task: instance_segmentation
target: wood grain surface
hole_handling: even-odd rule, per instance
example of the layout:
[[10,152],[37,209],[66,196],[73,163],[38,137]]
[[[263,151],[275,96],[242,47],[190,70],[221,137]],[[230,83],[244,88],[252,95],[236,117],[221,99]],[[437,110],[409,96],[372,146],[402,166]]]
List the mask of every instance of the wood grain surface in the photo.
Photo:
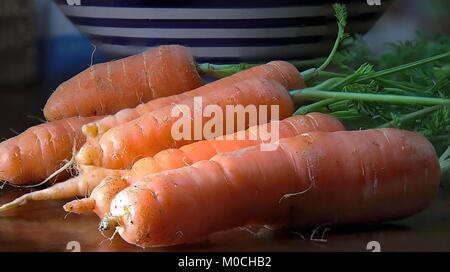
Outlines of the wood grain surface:
[[[127,244],[118,235],[111,241],[102,236],[97,229],[99,220],[94,214],[80,215],[65,213],[62,208],[64,201],[52,201],[37,203],[31,203],[18,209],[9,211],[0,215],[0,251],[68,251],[67,246],[71,240],[79,243],[81,251],[250,251],[366,251],[367,242],[376,241],[380,243],[382,251],[450,251],[450,196],[443,191],[440,197],[431,208],[420,214],[408,219],[396,222],[369,226],[333,227],[326,231],[323,237],[327,242],[311,241],[312,230],[285,230],[271,231],[267,229],[238,229],[213,235],[194,244],[165,248],[150,248],[144,249]],[[23,193],[5,186],[0,195],[0,204],[8,201]],[[316,233],[313,240],[320,239],[325,228],[321,228]]]

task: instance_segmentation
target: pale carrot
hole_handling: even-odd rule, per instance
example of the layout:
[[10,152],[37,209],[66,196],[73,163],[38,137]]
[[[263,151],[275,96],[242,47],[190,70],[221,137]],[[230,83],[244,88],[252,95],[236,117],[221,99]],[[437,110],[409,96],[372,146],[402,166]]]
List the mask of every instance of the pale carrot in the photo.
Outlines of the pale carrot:
[[89,166],[82,166],[79,170],[79,175],[63,182],[55,184],[45,189],[31,192],[23,195],[20,197],[10,202],[0,206],[0,211],[2,212],[22,206],[31,201],[38,201],[70,198],[76,196],[87,197],[100,182],[107,177],[112,178],[119,177],[124,174],[123,171],[105,169]]

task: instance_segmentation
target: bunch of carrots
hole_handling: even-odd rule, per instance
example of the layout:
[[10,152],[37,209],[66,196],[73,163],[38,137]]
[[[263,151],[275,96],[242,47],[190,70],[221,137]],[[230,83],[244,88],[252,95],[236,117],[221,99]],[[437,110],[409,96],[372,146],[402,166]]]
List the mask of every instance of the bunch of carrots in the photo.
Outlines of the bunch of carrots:
[[[95,212],[100,218],[99,231],[112,230],[128,242],[142,247],[165,246],[193,242],[212,233],[246,225],[269,225],[273,227],[314,227],[324,224],[334,225],[375,222],[403,218],[421,211],[431,204],[437,193],[441,177],[450,167],[448,150],[439,158],[432,144],[419,133],[393,128],[347,131],[338,118],[313,110],[333,101],[343,100],[445,107],[450,105],[450,100],[439,97],[419,97],[402,94],[367,94],[342,90],[346,85],[371,81],[384,76],[450,57],[450,52],[370,74],[361,72],[320,80],[345,35],[346,13],[344,6],[337,3],[334,7],[338,21],[338,37],[329,57],[319,67],[300,72],[290,62],[274,61],[264,64],[217,65],[197,64],[187,48],[176,45],[160,46],[120,60],[94,65],[60,85],[48,100],[43,112],[48,122],[31,128],[19,135],[0,144],[0,178],[17,187],[35,187],[52,182],[56,183],[44,189],[30,192],[0,207],[0,212],[21,206],[30,201],[84,197],[67,203],[63,209],[73,213]],[[236,128],[228,136],[200,140],[174,139],[170,132],[178,118],[171,115],[173,108],[182,105],[194,112],[196,97],[202,97],[202,105],[215,105],[224,111],[228,105],[278,106],[280,121],[270,119],[270,111],[265,117],[268,122]],[[265,151],[260,146],[270,141],[272,129],[277,129],[280,140],[275,150]],[[222,77],[204,86],[201,75]],[[203,125],[213,117],[203,117]],[[78,170],[72,177],[70,169]]]

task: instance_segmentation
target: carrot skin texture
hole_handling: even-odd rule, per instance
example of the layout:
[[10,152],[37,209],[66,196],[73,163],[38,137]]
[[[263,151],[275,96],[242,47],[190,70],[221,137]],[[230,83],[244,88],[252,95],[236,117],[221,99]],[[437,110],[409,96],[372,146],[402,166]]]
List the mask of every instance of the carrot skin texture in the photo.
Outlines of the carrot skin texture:
[[[160,151],[152,157],[147,157],[140,160],[133,164],[132,171],[132,180],[138,180],[144,176],[150,174],[191,165],[196,162],[203,160],[208,160],[217,154],[229,152],[248,147],[270,142],[271,123],[269,123],[247,129],[241,136],[241,133],[234,133],[226,140],[219,138],[201,141],[182,146],[178,149],[168,149]],[[345,127],[336,119],[329,115],[321,113],[311,113],[307,115],[288,117],[278,122],[278,138],[285,138],[292,137],[306,132],[317,131],[332,132],[345,130]],[[244,137],[242,141],[240,137]]]
[[[151,156],[164,149],[181,146],[194,142],[193,136],[189,139],[174,140],[172,133],[172,126],[181,117],[171,116],[171,110],[182,105],[188,106],[191,112],[194,113],[194,99],[187,99],[179,104],[167,106],[155,111],[146,114],[134,120],[114,128],[105,133],[98,141],[90,142],[81,149],[77,156],[78,164],[94,165],[114,169],[123,169],[131,167],[136,161],[144,157]],[[262,78],[251,78],[232,85],[228,85],[202,96],[203,109],[206,105],[216,104],[225,112],[226,105],[256,105],[268,105],[266,120],[270,120],[270,106],[279,105],[279,118],[284,119],[292,114],[294,107],[293,103],[286,89],[279,83]],[[212,117],[202,116],[202,124],[205,125]],[[195,127],[194,119],[191,119],[191,128]],[[223,123],[224,132],[227,126]],[[245,121],[246,126],[250,125]]]
[[55,120],[75,116],[88,116],[112,114],[122,109],[132,107],[159,97],[174,95],[199,87],[202,83],[192,56],[186,47],[175,45],[169,45],[153,48],[139,54],[115,61],[93,65],[60,85],[49,99],[44,108],[44,114],[47,120]]
[[[45,123],[30,128],[16,136],[0,143],[0,179],[5,180],[13,184],[20,185],[37,183],[42,181],[64,164],[64,160],[69,160],[72,156],[74,147],[77,151],[84,143],[86,138],[81,131],[81,127],[85,124],[97,120],[102,117],[74,117]],[[66,177],[68,173],[61,173],[60,179]]]
[[[192,242],[211,233],[249,224],[308,227],[316,227],[323,224],[337,225],[401,219],[425,209],[433,200],[438,190],[440,174],[438,159],[432,145],[421,135],[396,129],[380,129],[376,130],[328,133],[312,132],[280,140],[280,146],[276,151],[264,152],[257,146],[215,156],[209,161],[202,161],[191,166],[163,172],[149,176],[120,192],[111,203],[111,216],[117,220],[120,234],[125,241],[142,247],[163,246]],[[303,193],[285,197],[299,192]]]
[[[269,139],[272,128],[271,123],[253,127],[245,131],[245,140],[239,140],[240,135],[237,133],[229,135],[229,139],[215,139],[196,142],[182,147],[178,149],[169,149],[159,152],[153,157],[147,157],[142,159],[135,163],[130,171],[125,172],[123,176],[108,177],[95,188],[89,198],[93,199],[95,203],[95,212],[100,218],[109,212],[110,204],[116,194],[130,185],[148,175],[167,170],[174,169],[190,165],[201,160],[207,160],[220,153],[228,152],[270,141]],[[321,113],[311,113],[303,116],[299,115],[286,118],[278,123],[279,134],[278,138],[284,138],[299,135],[305,132],[314,131],[336,131],[345,130],[344,126],[336,119],[332,116]],[[87,202],[83,201],[75,200],[68,203],[64,207],[66,211],[78,213],[88,212],[91,204],[85,206]],[[254,140],[250,137],[250,133],[256,136]]]
[[[231,135],[229,140],[215,140],[197,142],[180,148],[161,151],[154,157],[147,157],[134,164],[132,170],[114,170],[90,166],[78,166],[79,175],[61,183],[56,184],[45,189],[26,194],[0,208],[1,211],[23,205],[30,201],[38,201],[69,198],[77,196],[82,197],[91,196],[87,199],[77,200],[67,203],[64,207],[67,212],[81,213],[94,210],[99,217],[103,217],[109,210],[111,201],[115,195],[135,181],[147,175],[161,171],[185,166],[197,161],[209,159],[218,153],[230,151],[259,144],[264,141],[268,142],[272,127],[271,124],[265,124],[245,131],[245,140],[237,140],[238,134]],[[344,130],[342,124],[336,119],[328,115],[320,113],[313,113],[303,116],[295,116],[287,118],[279,122],[279,138],[289,137],[310,131],[333,131]],[[250,132],[258,137],[250,141]]]
[[85,133],[88,137],[96,137],[100,136],[113,127],[120,125],[138,118],[144,114],[175,103],[179,103],[186,99],[198,96],[202,96],[209,92],[213,92],[226,86],[235,84],[243,80],[256,77],[263,77],[281,83],[287,90],[304,88],[305,86],[303,79],[296,68],[288,62],[280,61],[273,61],[266,64],[254,67],[235,74],[231,76],[215,81],[188,92],[173,96],[164,97],[141,104],[134,108],[130,108],[124,109],[86,126]]

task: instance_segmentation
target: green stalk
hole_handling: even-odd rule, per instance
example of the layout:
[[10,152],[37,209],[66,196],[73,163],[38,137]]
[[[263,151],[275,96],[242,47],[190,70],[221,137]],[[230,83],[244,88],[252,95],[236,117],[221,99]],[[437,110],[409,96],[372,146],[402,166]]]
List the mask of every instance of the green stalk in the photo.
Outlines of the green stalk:
[[[421,117],[436,111],[443,107],[443,105],[437,105],[435,106],[429,107],[410,113],[403,115],[399,118],[399,121],[402,122],[406,122],[417,119]],[[386,128],[391,127],[394,125],[394,121],[390,121],[377,127],[380,128]]]
[[297,90],[291,92],[291,96],[296,104],[300,104],[306,100],[318,100],[331,98],[338,99],[372,102],[376,102],[394,104],[419,105],[425,106],[444,105],[450,105],[450,99],[434,98],[427,97],[409,96],[393,95],[383,94],[361,93],[342,92],[330,91],[323,91],[307,89]]
[[343,109],[347,110],[349,108],[348,105],[349,101],[347,100],[342,100],[335,102],[329,105],[328,104],[328,108],[332,111],[339,110],[343,110]]
[[[301,73],[305,81],[306,81],[318,75],[318,72],[323,70],[330,64],[334,57],[334,56],[338,49],[340,44],[346,38],[345,31],[347,13],[345,5],[335,4],[333,6],[337,20],[338,29],[338,33],[332,50],[326,59],[322,58],[304,61],[302,60],[291,60],[290,63],[297,67],[310,67],[322,63],[317,69],[315,68],[307,70]],[[223,78],[258,65],[260,64],[239,63],[241,64],[219,64],[203,63],[197,65],[197,69],[201,75],[216,78]]]
[[221,78],[226,77],[236,73],[253,67],[259,65],[257,64],[250,64],[246,63],[234,64],[219,64],[203,63],[197,65],[197,69],[201,75],[208,76],[208,77]]
[[449,135],[438,135],[434,136],[431,136],[427,137],[430,141],[435,142],[448,141],[449,139]]
[[450,159],[440,162],[441,174],[442,177],[445,177],[449,175],[450,169]]
[[318,73],[318,77],[328,78],[339,77],[343,78],[344,77],[348,76],[348,74],[344,74],[335,72],[325,71],[319,71]]
[[387,87],[383,89],[384,94],[385,93],[391,94],[402,95],[417,96],[418,94],[414,92],[412,92],[399,88],[397,88]]
[[410,86],[405,83],[398,82],[390,80],[382,79],[380,78],[382,77],[402,71],[410,69],[433,62],[443,59],[450,56],[450,52],[441,54],[413,62],[375,72],[363,74],[354,74],[348,75],[326,71],[322,71],[318,72],[318,76],[330,78],[337,77],[342,78],[343,81],[341,85],[346,84],[350,82],[359,83],[372,79],[376,79],[387,84],[393,84],[401,89],[417,91],[418,90]]
[[300,107],[294,114],[295,115],[305,115],[305,114],[317,111],[326,106],[336,101],[334,98],[328,98],[330,99],[326,99],[304,106]]
[[[206,63],[197,64],[197,69],[200,75],[206,76],[214,78],[221,78],[226,77],[247,69],[260,65],[260,63],[249,63],[227,64],[218,64]],[[292,60],[288,61],[293,65],[298,68],[311,67],[321,63],[326,58],[315,58],[317,59],[305,60]]]
[[446,150],[441,156],[439,159],[440,162],[442,162],[448,159],[449,156],[450,158],[450,145]]
[[[420,90],[424,88],[423,86],[419,86],[419,85],[406,82],[402,82],[398,81],[385,79],[381,78],[376,78],[374,79],[382,83],[387,86],[394,87],[404,90],[416,93],[420,92]],[[349,76],[348,74],[344,74],[340,73],[326,71],[323,71],[319,72],[319,77],[328,78],[326,79],[335,78],[344,78]],[[360,82],[359,79],[358,82]]]
[[345,5],[339,4],[334,4],[333,6],[335,13],[337,19],[338,33],[331,52],[322,64],[318,68],[314,68],[301,72],[301,75],[306,82],[318,76],[320,72],[327,68],[332,61],[341,43],[346,37],[345,33],[345,29],[347,22],[347,11]]
[[442,181],[450,175],[450,158],[449,160],[450,152],[450,145],[440,158],[439,161],[440,166],[441,170],[441,181]]
[[407,82],[402,82],[391,80],[380,78],[375,79],[387,86],[393,87],[412,92],[417,93],[421,91],[421,89],[424,89],[424,87],[416,84],[412,84]]
[[344,110],[342,111],[335,111],[329,114],[341,120],[355,119],[360,117],[360,115],[357,111],[353,110],[349,110],[345,111]]
[[449,52],[437,55],[406,64],[390,68],[376,72],[368,74],[361,75],[359,79],[355,81],[356,83],[363,82],[368,80],[377,78],[392,74],[401,71],[413,68],[433,62],[443,59],[447,57],[450,57],[450,52]]
[[336,4],[333,5],[337,20],[338,32],[334,45],[331,52],[327,58],[322,65],[317,68],[317,71],[323,71],[331,62],[341,43],[345,38],[345,28],[347,23],[346,21],[347,17],[347,13],[346,9],[344,5]]

